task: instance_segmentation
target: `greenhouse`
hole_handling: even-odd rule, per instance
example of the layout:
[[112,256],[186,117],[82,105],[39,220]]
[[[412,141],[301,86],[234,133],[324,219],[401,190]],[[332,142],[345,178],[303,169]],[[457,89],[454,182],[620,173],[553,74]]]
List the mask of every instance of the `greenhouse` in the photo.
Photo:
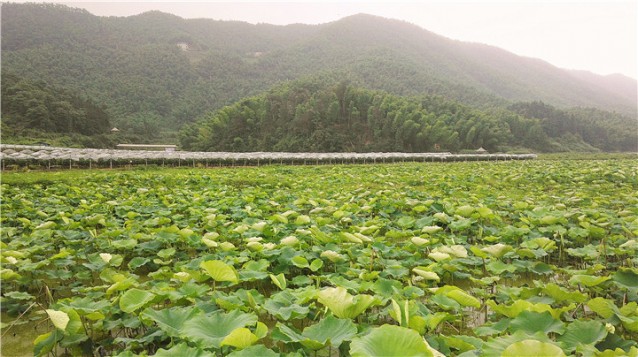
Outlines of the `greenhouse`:
[[73,168],[108,168],[128,166],[150,165],[176,167],[183,166],[201,167],[222,166],[255,166],[275,164],[304,165],[343,164],[362,164],[410,162],[490,161],[520,160],[535,159],[536,154],[453,154],[448,152],[430,153],[400,153],[396,152],[380,153],[301,153],[279,152],[207,152],[161,151],[73,148],[42,146],[12,145],[0,145],[0,156],[3,171],[23,167],[46,169]]

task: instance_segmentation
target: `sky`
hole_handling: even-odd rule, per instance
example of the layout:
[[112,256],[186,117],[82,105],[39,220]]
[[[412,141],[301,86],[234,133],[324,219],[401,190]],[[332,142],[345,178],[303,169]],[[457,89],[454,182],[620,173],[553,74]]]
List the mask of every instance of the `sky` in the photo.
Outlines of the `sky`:
[[379,1],[353,1],[347,2],[331,0],[320,2],[301,1],[289,2],[247,1],[223,2],[211,1],[169,2],[148,2],[63,0],[50,2],[60,2],[73,7],[81,7],[96,15],[103,16],[129,16],[152,10],[158,10],[174,14],[184,18],[209,18],[219,20],[237,20],[252,23],[267,23],[281,25],[296,23],[317,24],[331,22],[352,14],[365,13],[407,21],[428,30],[452,39],[493,45],[522,56],[539,58],[561,68],[583,70],[604,75],[619,73],[637,79],[638,1],[631,1],[519,0],[465,1],[419,0],[401,2]]

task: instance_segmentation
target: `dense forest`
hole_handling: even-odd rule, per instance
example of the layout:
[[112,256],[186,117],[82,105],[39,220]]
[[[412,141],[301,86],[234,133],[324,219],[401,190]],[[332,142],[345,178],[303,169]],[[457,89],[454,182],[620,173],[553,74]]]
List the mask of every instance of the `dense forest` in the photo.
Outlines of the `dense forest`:
[[[542,61],[518,56],[494,47],[450,40],[405,22],[366,15],[357,15],[321,25],[296,25],[282,26],[202,19],[190,20],[159,12],[151,12],[129,17],[97,17],[86,11],[53,4],[22,4],[2,3],[2,87],[8,86],[12,75],[24,82],[39,83],[90,102],[101,108],[121,131],[115,141],[176,143],[179,135],[186,147],[209,147],[192,132],[200,131],[198,122],[207,123],[219,111],[223,112],[271,92],[285,84],[309,78],[322,78],[327,82],[346,79],[353,84],[353,91],[379,93],[406,101],[425,96],[456,105],[474,113],[476,120],[486,120],[485,127],[505,121],[499,116],[515,114],[538,125],[553,143],[572,141],[568,148],[616,150],[629,147],[626,137],[614,133],[636,126],[636,80],[621,76],[605,76],[562,70]],[[353,150],[371,150],[376,147],[407,150],[425,150],[444,139],[429,138],[424,142],[393,140],[378,135],[373,131],[349,139],[352,143],[328,144],[323,138],[315,145]],[[558,136],[548,128],[552,119],[516,109],[519,102],[540,102],[562,113],[555,120],[576,117],[589,128],[605,127],[605,132],[573,127]],[[506,129],[498,144],[486,136],[485,141],[464,136],[454,119],[440,119],[458,133],[460,140],[448,148],[470,148],[478,145],[508,147],[522,136]],[[43,137],[57,131],[46,121],[57,114],[49,113],[35,126],[40,132],[14,130],[18,120],[3,120],[3,138],[19,140],[14,134]],[[291,116],[271,113],[281,128],[286,123],[288,131],[309,133],[320,127],[296,128],[296,122],[285,123]],[[277,136],[267,142],[282,141],[279,146],[260,145],[271,150],[310,145],[313,140],[304,139],[302,144],[285,143]],[[512,146],[558,150],[567,149],[565,145],[539,145],[519,142]],[[338,134],[340,128],[325,122],[316,135]],[[233,138],[224,138],[224,142],[253,135],[228,133]],[[92,146],[111,146],[111,141],[101,140]],[[3,106],[13,98],[3,90]],[[354,104],[361,117],[367,117],[368,113],[362,113],[355,99]],[[312,109],[318,113],[331,108],[317,107]],[[574,107],[593,107],[598,109],[568,109]],[[235,145],[250,150],[251,144]],[[315,114],[323,119],[332,116]],[[342,110],[350,110],[346,102]]]
[[2,125],[5,142],[8,136],[11,142],[11,136],[28,136],[34,133],[48,133],[54,136],[65,135],[71,135],[81,139],[90,145],[92,141],[105,142],[105,134],[111,129],[110,118],[104,107],[76,93],[72,93],[60,88],[53,87],[43,82],[38,82],[20,78],[12,74],[2,73],[2,101],[1,105]]
[[637,149],[638,136],[633,119],[596,110],[584,109],[565,111],[540,102],[518,103],[507,109],[478,109],[438,96],[424,96],[404,97],[351,85],[347,82],[330,82],[322,78],[296,81],[279,86],[261,95],[247,98],[204,117],[201,123],[185,127],[180,138],[182,147],[189,150],[210,151],[371,152],[415,152],[476,150],[481,146],[491,152],[518,150],[528,148],[539,152],[585,150],[631,151]]

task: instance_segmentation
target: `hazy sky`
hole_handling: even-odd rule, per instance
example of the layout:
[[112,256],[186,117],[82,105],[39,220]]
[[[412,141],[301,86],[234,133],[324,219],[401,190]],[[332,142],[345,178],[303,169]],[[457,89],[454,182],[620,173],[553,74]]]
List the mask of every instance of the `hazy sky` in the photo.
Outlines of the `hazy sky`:
[[352,14],[365,13],[408,21],[428,30],[453,39],[482,43],[497,46],[520,55],[543,59],[561,68],[586,70],[600,74],[620,73],[637,79],[637,56],[638,8],[637,1],[569,1],[525,0],[493,1],[455,1],[427,0],[402,2],[374,1],[339,2],[335,1],[313,2],[306,1],[286,2],[247,1],[225,2],[208,1],[190,2],[130,2],[124,1],[94,2],[67,0],[62,2],[70,6],[85,8],[93,14],[104,16],[128,16],[151,10],[158,10],[175,14],[184,18],[210,18],[220,20],[238,20],[253,23],[289,24],[294,23],[316,24],[330,22]]

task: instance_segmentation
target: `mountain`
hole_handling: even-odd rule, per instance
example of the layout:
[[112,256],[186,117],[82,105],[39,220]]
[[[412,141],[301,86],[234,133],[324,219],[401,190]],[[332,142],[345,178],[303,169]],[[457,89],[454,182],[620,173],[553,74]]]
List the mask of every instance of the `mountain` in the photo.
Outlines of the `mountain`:
[[135,140],[144,141],[176,140],[177,129],[225,106],[261,93],[276,85],[309,77],[346,79],[360,87],[402,96],[436,95],[476,108],[506,108],[516,102],[541,101],[558,108],[589,107],[620,113],[635,121],[637,104],[636,81],[622,76],[604,76],[564,70],[537,59],[525,58],[491,46],[451,40],[406,22],[362,14],[320,25],[294,25],[282,26],[202,19],[187,20],[173,15],[154,11],[128,17],[97,17],[86,11],[53,4],[23,4],[3,3],[1,10],[3,83],[5,73],[29,80],[43,81],[57,88],[63,88],[105,106],[113,124],[124,132],[136,133]]

